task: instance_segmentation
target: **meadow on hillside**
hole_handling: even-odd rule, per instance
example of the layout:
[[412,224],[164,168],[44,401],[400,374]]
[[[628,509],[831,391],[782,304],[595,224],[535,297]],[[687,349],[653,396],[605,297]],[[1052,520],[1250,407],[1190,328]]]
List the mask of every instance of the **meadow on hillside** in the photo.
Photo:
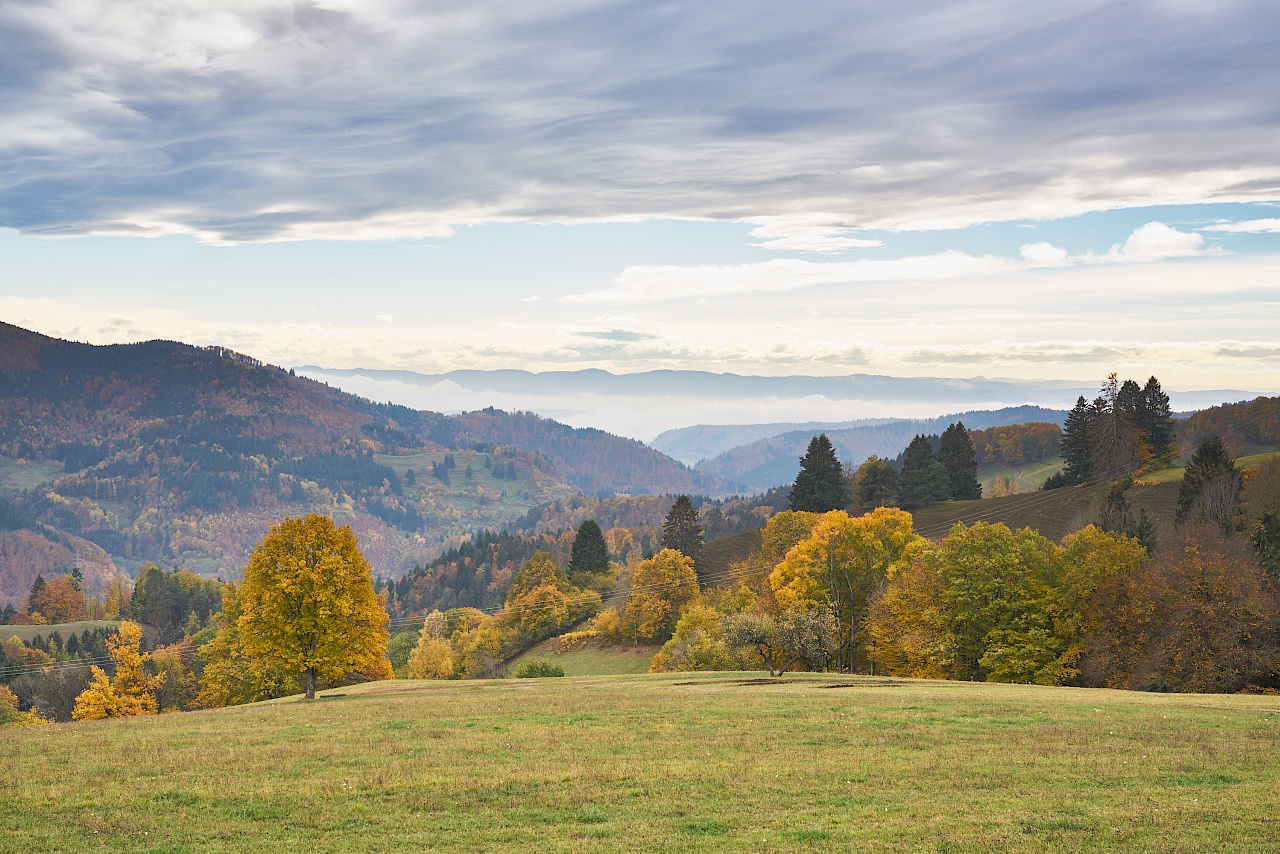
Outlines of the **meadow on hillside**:
[[755,674],[718,673],[458,682],[384,682],[339,689],[311,703],[288,699],[222,710],[0,731],[0,849],[29,852],[82,851],[178,852],[503,850],[540,852],[872,849],[902,851],[1261,851],[1275,844],[1280,806],[1280,697],[1204,696],[803,674],[770,681]]

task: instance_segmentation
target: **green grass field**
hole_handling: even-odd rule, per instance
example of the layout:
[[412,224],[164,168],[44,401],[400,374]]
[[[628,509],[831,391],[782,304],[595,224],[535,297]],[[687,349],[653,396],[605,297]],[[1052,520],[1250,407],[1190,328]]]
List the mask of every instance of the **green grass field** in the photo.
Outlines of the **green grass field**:
[[651,662],[661,646],[643,646],[631,648],[602,648],[589,647],[557,652],[558,639],[552,639],[539,644],[511,661],[510,670],[514,673],[521,663],[528,659],[543,659],[563,667],[566,677],[623,675],[643,674],[648,672]]
[[25,644],[38,635],[47,638],[55,630],[59,632],[64,640],[68,638],[73,634],[80,635],[86,630],[91,632],[100,628],[116,631],[120,625],[120,620],[108,620],[96,621],[88,620],[76,622],[52,625],[0,625],[0,639],[7,639],[17,635]]
[[0,497],[12,498],[30,488],[49,481],[64,474],[64,469],[61,464],[51,461],[22,461],[21,465],[16,459],[0,457]]
[[999,476],[1007,476],[1015,483],[1020,493],[1037,492],[1048,477],[1063,470],[1065,465],[1061,458],[1055,457],[1052,461],[1031,463],[1019,466],[1002,463],[983,464],[978,467],[977,475],[985,494],[990,490],[993,480]]
[[293,700],[215,711],[0,732],[0,850],[29,852],[384,851],[538,851],[869,850],[949,852],[1012,851],[1267,851],[1280,840],[1280,697],[1171,695],[803,674],[772,681],[755,674],[675,674],[665,675],[433,683],[391,682],[344,689],[310,704]]

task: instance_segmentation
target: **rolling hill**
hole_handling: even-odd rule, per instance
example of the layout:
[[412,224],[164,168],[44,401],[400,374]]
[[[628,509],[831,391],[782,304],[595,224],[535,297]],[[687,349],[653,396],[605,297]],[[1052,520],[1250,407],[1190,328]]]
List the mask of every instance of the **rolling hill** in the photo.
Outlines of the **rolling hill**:
[[391,575],[486,527],[503,526],[547,501],[587,493],[724,491],[712,476],[695,473],[643,444],[596,430],[571,428],[534,415],[487,410],[454,416],[369,401],[228,350],[162,341],[100,347],[55,339],[0,323],[0,492],[54,540],[29,527],[0,532],[0,559],[7,561],[0,601],[21,597],[37,571],[65,572],[77,552],[106,575],[150,561],[233,578],[270,523],[285,515],[322,511],[352,525],[378,574]]

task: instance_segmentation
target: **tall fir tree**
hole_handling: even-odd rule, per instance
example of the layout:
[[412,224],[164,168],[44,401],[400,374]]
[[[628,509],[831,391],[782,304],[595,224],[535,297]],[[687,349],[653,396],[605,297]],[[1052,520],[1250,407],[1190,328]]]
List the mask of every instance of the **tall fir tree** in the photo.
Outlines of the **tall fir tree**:
[[801,469],[789,494],[790,509],[794,511],[804,511],[821,513],[848,508],[850,502],[851,492],[844,475],[843,468],[829,439],[825,434],[813,437],[804,456],[800,461]]
[[1136,385],[1129,380],[1122,386],[1114,372],[1108,375],[1094,404],[1094,412],[1091,424],[1091,433],[1093,445],[1092,473],[1097,477],[1116,478],[1128,472],[1137,460],[1136,428],[1133,423],[1131,414],[1127,410],[1134,405],[1134,392],[1140,392]]
[[938,458],[946,469],[950,486],[950,496],[952,500],[970,500],[982,498],[982,488],[976,476],[977,464],[976,456],[970,436],[962,422],[955,422],[942,433]]
[[1091,423],[1093,419],[1094,409],[1081,395],[1065,419],[1062,442],[1062,455],[1065,462],[1064,478],[1067,484],[1076,484],[1086,481],[1093,475],[1093,447]]
[[697,567],[701,560],[703,541],[703,531],[698,522],[698,514],[687,495],[679,495],[673,504],[664,522],[661,539],[662,548],[675,550],[692,559]]
[[1170,462],[1174,455],[1174,442],[1176,431],[1173,421],[1169,396],[1163,392],[1160,382],[1155,376],[1150,376],[1142,390],[1142,401],[1139,413],[1139,427],[1145,435],[1153,458],[1162,462]]
[[595,574],[609,569],[609,559],[608,550],[601,528],[594,520],[586,520],[578,528],[572,545],[568,571],[572,575]]

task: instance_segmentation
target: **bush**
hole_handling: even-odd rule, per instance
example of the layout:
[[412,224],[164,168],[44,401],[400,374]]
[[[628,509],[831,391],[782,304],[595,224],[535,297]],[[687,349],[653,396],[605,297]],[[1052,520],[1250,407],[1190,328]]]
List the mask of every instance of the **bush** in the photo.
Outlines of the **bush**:
[[514,673],[517,678],[563,677],[565,674],[562,666],[542,659],[529,659],[520,665]]

